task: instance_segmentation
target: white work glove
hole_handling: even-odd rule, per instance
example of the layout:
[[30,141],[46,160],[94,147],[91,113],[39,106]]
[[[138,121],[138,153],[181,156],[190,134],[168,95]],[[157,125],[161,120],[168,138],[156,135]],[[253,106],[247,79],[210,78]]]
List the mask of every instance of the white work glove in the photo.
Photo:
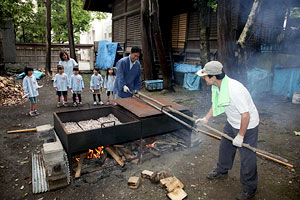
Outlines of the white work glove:
[[136,90],[135,89],[133,93],[136,94],[139,92]]
[[39,89],[43,87],[43,85],[39,85],[38,84],[37,89]]
[[237,136],[233,139],[232,143],[233,145],[238,147],[242,147],[242,143],[243,143],[244,136],[240,136],[238,133]]
[[130,93],[130,89],[125,85],[123,87],[123,91],[126,93]]
[[205,117],[201,118],[200,118],[195,121],[195,124],[202,123],[206,124],[208,121]]

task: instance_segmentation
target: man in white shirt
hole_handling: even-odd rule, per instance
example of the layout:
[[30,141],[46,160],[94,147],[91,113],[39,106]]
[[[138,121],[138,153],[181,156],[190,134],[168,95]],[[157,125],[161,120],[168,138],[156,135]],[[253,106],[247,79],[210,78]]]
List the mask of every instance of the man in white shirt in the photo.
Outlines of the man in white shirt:
[[228,172],[232,167],[237,147],[239,148],[241,164],[240,173],[240,180],[243,186],[243,189],[236,199],[250,199],[256,194],[258,176],[257,175],[256,156],[255,152],[243,147],[242,148],[242,143],[246,143],[256,148],[257,144],[259,117],[258,112],[248,91],[241,83],[225,75],[222,64],[217,61],[211,61],[206,64],[203,69],[198,71],[196,74],[205,79],[207,85],[212,85],[212,106],[211,108],[204,118],[198,119],[196,123],[200,122],[205,123],[213,116],[216,116],[224,112],[227,117],[227,122],[224,128],[224,133],[235,139],[232,142],[222,137],[219,149],[219,157],[217,167],[211,172],[207,176],[208,179],[223,179],[228,177]]

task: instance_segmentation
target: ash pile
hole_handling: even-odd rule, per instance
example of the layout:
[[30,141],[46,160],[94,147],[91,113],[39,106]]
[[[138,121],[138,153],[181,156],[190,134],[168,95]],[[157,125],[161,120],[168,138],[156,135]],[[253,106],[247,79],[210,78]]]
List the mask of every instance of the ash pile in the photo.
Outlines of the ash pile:
[[0,105],[3,106],[8,106],[17,105],[23,103],[23,101],[22,97],[24,94],[24,92],[21,84],[17,84],[12,77],[6,77],[0,76]]

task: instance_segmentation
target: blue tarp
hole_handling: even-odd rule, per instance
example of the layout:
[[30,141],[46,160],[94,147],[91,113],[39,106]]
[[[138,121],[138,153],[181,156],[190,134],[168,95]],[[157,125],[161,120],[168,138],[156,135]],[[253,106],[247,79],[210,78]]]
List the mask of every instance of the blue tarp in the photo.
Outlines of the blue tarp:
[[103,70],[107,70],[107,68],[115,66],[114,65],[116,54],[116,52],[118,47],[118,43],[114,43],[106,40],[102,40],[100,41],[99,41],[97,58],[96,59],[96,66]]
[[281,68],[278,64],[275,68],[274,72],[274,76],[272,92],[275,95],[280,95],[284,96],[288,98],[292,98],[294,92],[300,92],[300,67],[286,68]]
[[197,75],[194,73],[185,73],[184,78],[184,83],[183,87],[189,90],[199,90],[201,82],[200,81],[201,78]]
[[247,74],[248,80],[248,89],[251,95],[255,97],[256,96],[265,92],[270,92],[272,87],[272,73],[269,71],[258,68],[255,68],[248,70]]
[[[34,70],[33,75],[33,77],[34,75],[37,80],[41,79],[41,78],[43,74],[44,73],[37,70]],[[18,79],[23,79],[25,76],[25,72],[24,72],[20,74],[15,78]]]
[[194,65],[179,63],[174,63],[174,71],[179,72],[196,72],[201,69],[203,69],[201,68],[203,67]]
[[184,73],[183,87],[189,90],[199,90],[201,82],[201,78],[194,73],[198,71],[203,68],[200,66],[193,65],[180,63],[174,63],[174,71]]

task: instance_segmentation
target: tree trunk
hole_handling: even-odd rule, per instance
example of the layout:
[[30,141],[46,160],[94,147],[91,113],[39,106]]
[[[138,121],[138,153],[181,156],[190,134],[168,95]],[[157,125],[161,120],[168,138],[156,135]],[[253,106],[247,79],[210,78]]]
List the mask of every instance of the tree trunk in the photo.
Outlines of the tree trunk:
[[154,35],[154,38],[158,55],[159,60],[162,71],[163,77],[163,83],[164,89],[165,89],[172,90],[171,77],[168,72],[168,67],[166,59],[165,52],[162,40],[161,32],[159,22],[159,14],[158,1],[156,0],[152,0],[153,12],[152,10],[153,18],[152,23]]
[[200,14],[200,36],[199,34],[200,40],[200,53],[201,65],[204,66],[210,59],[210,46],[209,42],[210,28],[209,22],[210,14],[210,8],[207,6],[208,0],[199,0]]
[[151,31],[149,29],[149,0],[141,0],[141,17],[142,37],[142,42],[141,40],[142,46],[143,58],[144,76],[145,80],[149,80],[153,79],[153,69],[152,69],[154,65],[153,60],[154,60],[153,57],[152,46],[151,48],[150,38],[149,34],[151,34]]
[[71,12],[71,0],[67,0],[66,3],[67,18],[68,30],[69,41],[70,53],[70,57],[77,61],[76,55],[75,52],[75,46],[74,41],[73,28]]
[[261,5],[261,0],[254,0],[253,5],[252,7],[246,23],[240,36],[237,42],[238,46],[238,63],[240,74],[239,74],[243,83],[246,84],[247,84],[247,73],[246,73],[248,69],[247,62],[249,56],[247,51],[246,42],[249,37],[251,34],[252,28],[253,26]]
[[225,73],[226,73],[230,75],[235,76],[236,68],[236,62],[234,50],[235,50],[235,40],[233,36],[232,28],[231,11],[231,1],[233,0],[218,0],[217,15],[217,22],[218,44],[218,60],[223,64]]
[[50,75],[51,71],[51,0],[46,0],[46,63],[45,70],[48,75]]
[[246,44],[246,40],[249,36],[251,32],[253,26],[256,18],[256,14],[260,11],[259,10],[261,4],[261,0],[254,0],[252,8],[248,17],[247,21],[243,30],[238,40],[238,44],[242,47],[241,48],[245,49]]

